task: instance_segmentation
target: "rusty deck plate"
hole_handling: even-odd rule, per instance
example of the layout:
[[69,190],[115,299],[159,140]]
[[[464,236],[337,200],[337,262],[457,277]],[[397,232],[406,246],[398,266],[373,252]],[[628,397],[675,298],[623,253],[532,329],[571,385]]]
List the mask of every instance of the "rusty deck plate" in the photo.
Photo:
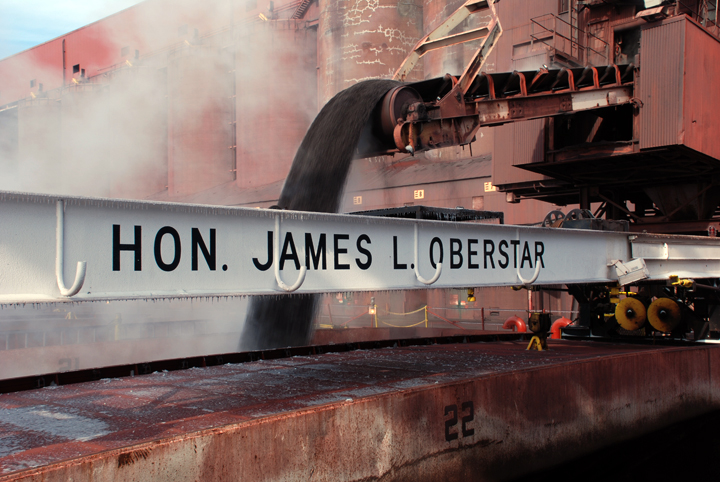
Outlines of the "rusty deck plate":
[[556,341],[548,352],[527,352],[524,342],[473,343],[364,350],[164,372],[0,395],[0,480],[289,480],[432,479],[452,477],[489,478],[515,476],[718,407],[719,377],[710,373],[710,366],[720,361],[720,350],[714,346],[686,347],[659,347]]

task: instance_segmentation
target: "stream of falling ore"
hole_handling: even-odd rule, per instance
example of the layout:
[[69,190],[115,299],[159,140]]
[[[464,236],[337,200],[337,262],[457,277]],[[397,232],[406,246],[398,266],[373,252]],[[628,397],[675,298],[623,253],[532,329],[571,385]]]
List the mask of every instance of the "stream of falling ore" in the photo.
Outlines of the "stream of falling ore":
[[[332,213],[337,212],[348,172],[364,128],[369,121],[375,107],[385,94],[400,83],[388,80],[368,80],[354,85],[336,95],[322,109],[310,127],[297,152],[280,196],[279,207],[283,209]],[[303,345],[309,343],[312,332],[312,323],[317,309],[317,295],[304,294],[280,297],[270,296],[255,297],[251,302],[241,338],[240,350],[254,350]]]

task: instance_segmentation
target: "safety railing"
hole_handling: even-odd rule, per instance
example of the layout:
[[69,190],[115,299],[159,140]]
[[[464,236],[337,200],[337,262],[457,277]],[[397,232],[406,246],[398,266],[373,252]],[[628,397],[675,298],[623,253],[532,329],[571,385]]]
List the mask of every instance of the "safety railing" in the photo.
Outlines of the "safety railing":
[[[375,319],[375,327],[384,326],[399,328],[409,328],[418,326],[423,324],[427,329],[428,325],[428,306],[427,305],[412,311],[404,313],[392,312],[388,310],[376,310]],[[400,325],[383,320],[379,320],[378,311],[382,312],[385,315],[390,315],[396,317],[402,317],[402,318],[422,312],[423,314],[423,319],[416,323],[412,320],[410,325]]]
[[[363,327],[388,328],[413,328],[417,327],[432,328],[452,327],[460,330],[473,329],[499,331],[509,315],[527,316],[527,308],[507,309],[464,306],[425,306],[406,312],[396,312],[379,308],[375,305],[361,305],[323,304],[315,322],[315,329],[338,329]],[[119,318],[103,325],[54,327],[44,330],[0,330],[0,352],[7,350],[123,341],[128,340],[193,337],[227,332],[227,326],[203,320],[187,320],[135,323],[124,321]],[[552,310],[553,315],[562,315],[573,319],[578,312],[567,310]],[[67,312],[65,319],[77,319],[72,312]]]
[[[428,305],[406,312],[395,312],[379,308],[375,305],[353,305],[331,304],[324,304],[316,319],[315,327],[321,329],[337,329],[367,327],[413,328],[421,326],[428,328],[435,328],[451,326],[458,329],[501,330],[506,317],[502,314],[527,316],[527,308],[509,309],[458,306],[446,307],[432,307]],[[579,312],[568,310],[552,310],[553,315],[573,317]],[[466,318],[471,312],[473,317]],[[410,317],[406,323],[402,321]]]
[[[592,52],[603,59],[600,63],[605,64],[609,62],[609,54],[608,43],[594,34],[585,31],[554,14],[550,13],[538,17],[532,18],[530,26],[531,50],[535,41],[546,45],[552,50],[559,53],[563,56],[579,65],[584,65],[588,63],[588,53]],[[596,43],[602,47],[602,51],[592,47],[590,43]],[[585,39],[585,46],[580,40]]]

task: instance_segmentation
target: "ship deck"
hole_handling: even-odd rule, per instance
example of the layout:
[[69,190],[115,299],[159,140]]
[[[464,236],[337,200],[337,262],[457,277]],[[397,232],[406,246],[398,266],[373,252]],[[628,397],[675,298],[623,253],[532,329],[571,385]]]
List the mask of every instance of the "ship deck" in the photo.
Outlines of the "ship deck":
[[526,351],[527,341],[477,342],[393,347],[264,360],[49,387],[0,395],[0,481],[33,480],[393,480],[485,480],[515,477],[718,408],[720,399],[720,374],[711,368],[720,362],[720,350],[716,345],[658,346],[551,340],[549,351]]

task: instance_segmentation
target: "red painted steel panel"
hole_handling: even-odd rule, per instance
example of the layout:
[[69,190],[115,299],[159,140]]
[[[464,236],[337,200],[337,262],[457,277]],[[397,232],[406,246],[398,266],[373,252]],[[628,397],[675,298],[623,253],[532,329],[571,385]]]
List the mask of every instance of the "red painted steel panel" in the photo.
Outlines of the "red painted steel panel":
[[233,120],[233,60],[227,52],[215,47],[190,46],[174,52],[169,61],[168,70],[168,96],[169,100],[168,131],[169,152],[168,157],[168,190],[171,196],[196,193],[234,179]]
[[544,132],[545,119],[538,119],[495,127],[495,143],[493,161],[493,183],[499,186],[516,183],[538,181],[549,179],[549,177],[536,173],[524,170],[516,166],[543,161],[545,145]]
[[[520,27],[525,27],[529,26],[531,18],[538,17],[550,13],[558,13],[559,2],[556,0],[535,0],[531,2],[524,0],[501,0],[496,6],[504,30],[514,29]],[[525,41],[529,41],[528,37]]]
[[0,396],[0,423],[4,450],[0,458],[0,481],[97,480],[306,480],[311,477],[321,480],[491,480],[514,477],[589,452],[610,443],[645,433],[719,407],[717,377],[710,368],[719,360],[717,346],[669,348],[551,341],[551,352],[527,352],[524,343],[488,343],[410,347],[301,357],[191,370],[49,388]]
[[709,384],[709,396],[713,399],[718,399],[720,396],[720,370],[711,368],[720,366],[720,350],[714,350],[708,352],[708,364],[710,377]]
[[682,93],[684,86],[684,58],[685,48],[684,35],[686,23],[681,16],[642,30],[641,39],[642,50],[641,55],[641,73],[639,87],[639,95],[643,105],[640,111],[640,132],[639,136],[641,149],[674,145],[682,142],[680,135],[682,120]]
[[693,149],[716,159],[720,159],[720,139],[718,135],[718,113],[720,109],[720,94],[715,87],[720,84],[720,41],[700,26],[686,19],[685,24],[684,75],[682,97],[682,130],[679,136],[682,143]]
[[296,152],[311,122],[317,113],[317,31],[308,28],[305,20],[279,20],[249,26],[236,53],[237,129],[237,185],[242,188],[254,188],[277,183],[277,191],[274,197],[278,199],[282,183],[287,175]]
[[[62,40],[55,40],[43,44],[34,48],[7,58],[0,61],[0,84],[2,88],[0,92],[0,105],[15,102],[26,97],[30,97],[31,92],[38,92],[39,84],[43,84],[44,91],[62,86]],[[31,88],[30,83],[31,79],[36,81],[35,87]]]
[[546,63],[547,49],[544,44],[537,44],[531,49],[531,23],[530,19],[551,13],[557,14],[559,2],[552,0],[538,0],[530,2],[523,0],[504,0],[497,3],[496,7],[504,33],[500,38],[486,66],[487,72],[502,72],[516,70],[535,69]]
[[[52,99],[39,98],[23,100],[18,105],[18,158],[20,162],[18,171],[28,173],[43,166],[47,166],[51,169],[50,178],[56,177],[59,173],[60,168],[55,162],[61,149],[61,124],[62,116],[60,103]],[[46,175],[41,170],[31,176],[36,179]]]
[[491,159],[489,154],[474,157],[458,158],[455,153],[446,151],[446,156],[439,161],[420,157],[408,158],[406,162],[398,163],[380,170],[377,165],[359,162],[353,163],[347,182],[347,190],[352,191],[358,191],[380,189],[393,187],[412,186],[416,184],[428,184],[446,181],[479,179],[489,177],[491,172]]
[[720,97],[710,86],[720,83],[720,68],[716,60],[720,55],[720,42],[701,27],[685,16],[679,16],[643,29],[642,38],[640,89],[639,95],[642,102],[640,113],[640,149],[682,144],[697,151],[715,158],[720,158],[720,143],[716,135],[717,113],[720,106]]
[[536,119],[512,124],[515,128],[513,141],[514,147],[513,165],[518,166],[526,164],[544,161],[545,153],[545,129],[546,119]]
[[[257,7],[252,11],[235,1],[215,0],[208,2],[198,2],[194,0],[147,0],[138,4],[13,56],[0,60],[0,82],[4,86],[0,91],[0,105],[29,96],[30,92],[29,81],[34,78],[48,90],[63,87],[62,41],[66,41],[66,83],[70,84],[72,78],[80,79],[80,72],[73,74],[72,67],[76,64],[86,71],[86,77],[92,77],[125,65],[125,60],[135,63],[135,50],[143,58],[175,48],[194,38],[194,30],[198,29],[199,37],[220,31],[233,23],[256,19],[259,11]],[[280,9],[294,0],[275,1],[275,8]],[[184,25],[187,33],[181,36],[180,31]],[[128,54],[122,55],[123,47],[128,47]]]

